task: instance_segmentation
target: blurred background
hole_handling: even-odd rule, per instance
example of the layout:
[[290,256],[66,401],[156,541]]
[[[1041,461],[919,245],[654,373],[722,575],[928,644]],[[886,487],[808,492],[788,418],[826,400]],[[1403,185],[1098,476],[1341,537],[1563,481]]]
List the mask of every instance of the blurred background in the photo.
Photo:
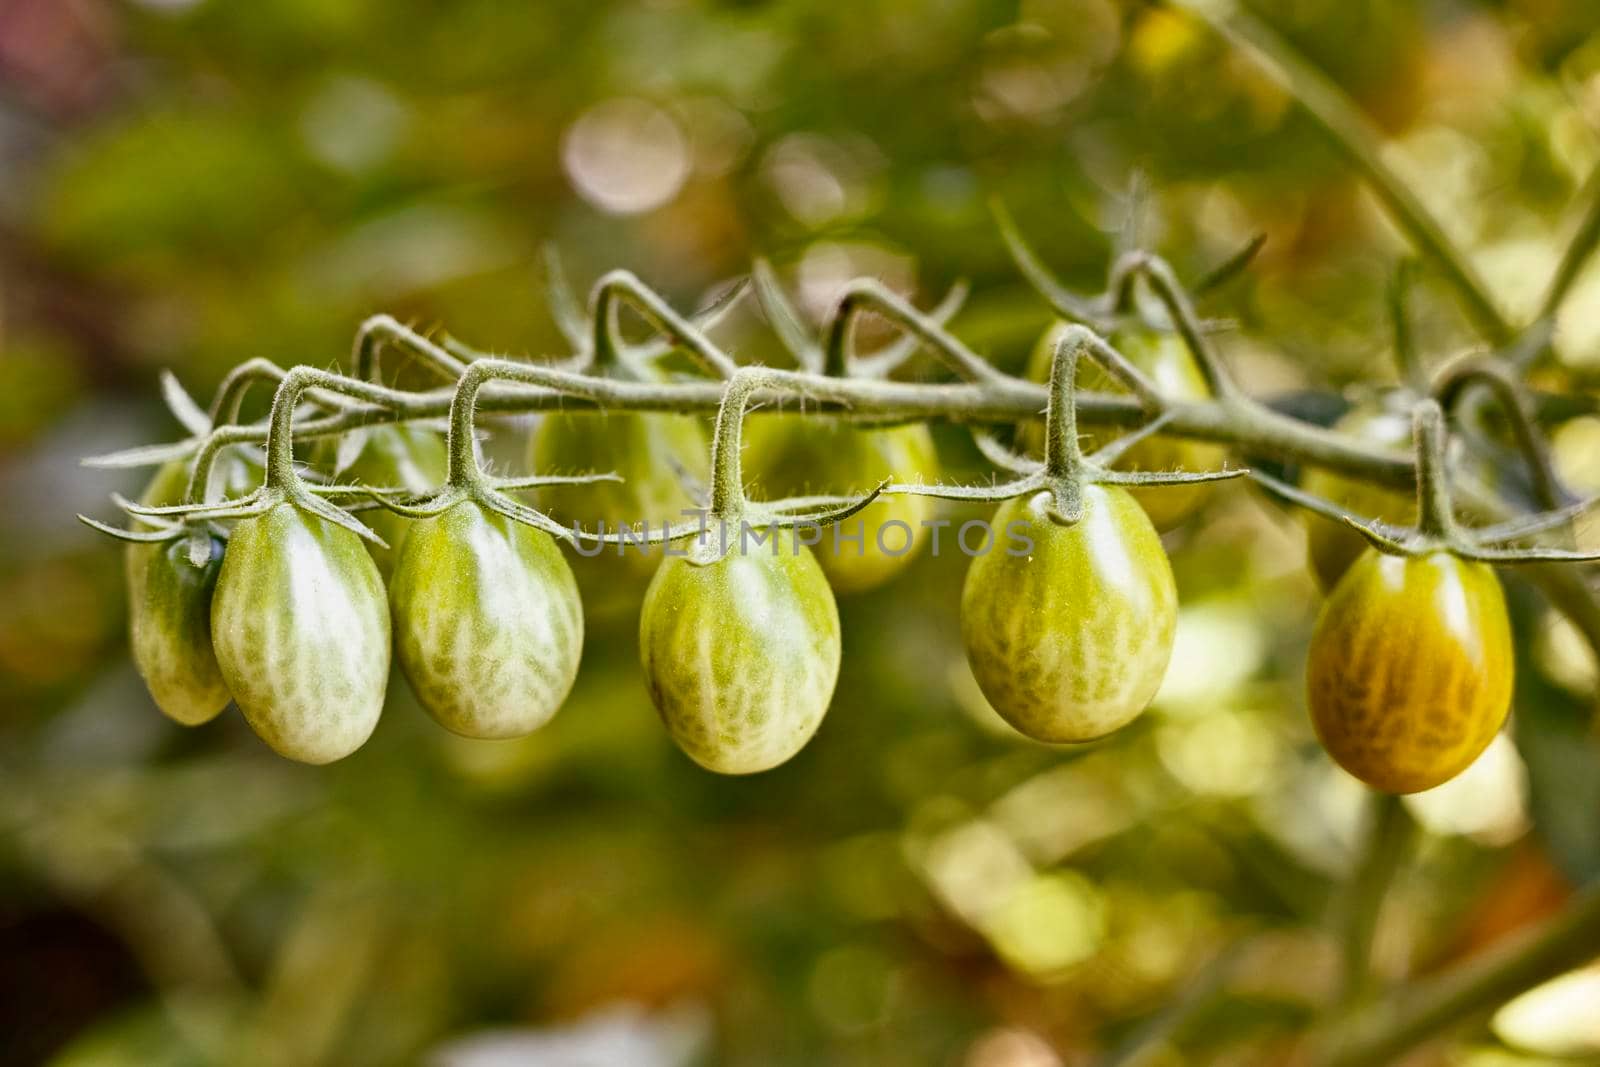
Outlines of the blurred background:
[[[1286,95],[1192,18],[1139,0],[551,3],[492,0],[0,0],[0,830],[0,1061],[19,1064],[839,1064],[1037,1067],[1083,1064],[1126,1041],[1232,945],[1227,995],[1155,1063],[1280,1064],[1338,981],[1335,912],[1357,843],[1364,793],[1313,744],[1300,691],[1305,644],[1318,602],[1298,520],[1234,482],[1169,539],[1184,605],[1174,662],[1155,709],[1109,741],[1067,751],[1026,742],[987,709],[962,660],[956,612],[964,557],[946,551],[877,592],[841,601],[845,656],[834,706],[814,742],[784,768],[743,780],[705,774],[674,748],[649,706],[635,658],[635,604],[594,614],[578,689],[553,723],[521,742],[462,741],[434,726],[396,677],[383,723],[359,754],[322,769],[274,757],[233,712],[189,731],[159,715],[128,660],[120,548],[75,524],[75,511],[110,519],[107,491],[138,492],[143,473],[81,470],[80,456],[185,435],[161,406],[155,375],[168,367],[202,400],[245,357],[334,366],[365,316],[380,311],[500,352],[563,353],[538,283],[541,245],[554,241],[581,290],[607,268],[630,268],[686,310],[765,253],[810,315],[825,314],[846,278],[873,275],[927,306],[960,277],[975,289],[954,330],[1005,368],[1018,369],[1048,317],[1008,262],[984,203],[999,192],[1050,265],[1083,289],[1098,289],[1136,169],[1151,182],[1140,235],[1191,279],[1261,232],[1268,242],[1248,275],[1207,302],[1206,313],[1239,320],[1225,351],[1253,392],[1305,394],[1330,419],[1350,388],[1395,380],[1382,296],[1405,244]],[[1520,319],[1530,316],[1573,224],[1573,200],[1600,157],[1600,14],[1592,0],[1260,0],[1261,13],[1352,94],[1388,136],[1387,154]],[[1550,911],[1600,868],[1600,747],[1588,737],[1596,676],[1587,646],[1528,587],[1510,580],[1520,651],[1515,725],[1463,779],[1407,803],[1425,830],[1377,931],[1376,967],[1392,980],[1439,970]],[[1413,1062],[1508,1067],[1600,1057],[1600,970],[1536,990]],[[1600,272],[1588,272],[1564,312],[1548,388],[1588,390],[1600,382]],[[1438,360],[1473,340],[1449,295],[1425,272],[1414,311],[1423,354]],[[1577,418],[1555,440],[1571,484],[1599,489],[1600,420]],[[718,333],[740,360],[780,359],[759,314],[745,306]],[[984,470],[964,431],[937,429],[952,478]],[[496,443],[514,457],[528,426],[506,424]]]

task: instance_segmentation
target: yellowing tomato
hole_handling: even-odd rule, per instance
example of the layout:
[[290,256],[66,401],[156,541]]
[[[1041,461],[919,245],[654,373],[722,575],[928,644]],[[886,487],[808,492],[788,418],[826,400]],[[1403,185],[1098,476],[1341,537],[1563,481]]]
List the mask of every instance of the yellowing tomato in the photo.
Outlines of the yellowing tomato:
[[1485,749],[1508,717],[1515,668],[1510,625],[1500,583],[1489,565],[1461,559],[1443,550],[1418,557],[1387,556],[1369,548],[1342,578],[1322,608],[1311,643],[1307,672],[1309,709],[1317,735],[1332,757],[1351,774],[1384,793],[1410,793],[1432,788],[1459,774]]

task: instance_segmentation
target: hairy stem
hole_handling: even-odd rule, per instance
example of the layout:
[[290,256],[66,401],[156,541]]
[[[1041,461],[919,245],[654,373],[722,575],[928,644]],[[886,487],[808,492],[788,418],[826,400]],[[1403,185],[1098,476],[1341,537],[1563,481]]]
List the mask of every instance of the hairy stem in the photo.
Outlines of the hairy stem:
[[1433,391],[1442,406],[1451,407],[1467,388],[1475,384],[1485,386],[1505,415],[1527,466],[1539,504],[1547,509],[1558,509],[1568,502],[1555,471],[1548,443],[1534,420],[1525,389],[1492,358],[1476,357],[1456,362],[1442,372]]
[[1454,511],[1450,496],[1445,455],[1445,439],[1442,410],[1436,401],[1429,399],[1418,402],[1413,413],[1413,429],[1417,459],[1418,529],[1426,537],[1442,541],[1447,540],[1455,527]]

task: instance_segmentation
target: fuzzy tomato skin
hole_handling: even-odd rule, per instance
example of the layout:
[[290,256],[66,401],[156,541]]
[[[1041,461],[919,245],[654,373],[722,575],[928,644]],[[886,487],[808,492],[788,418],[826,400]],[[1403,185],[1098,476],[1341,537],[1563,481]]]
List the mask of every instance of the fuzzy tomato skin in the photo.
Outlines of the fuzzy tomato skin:
[[[364,441],[354,460],[339,474],[342,480],[377,487],[401,487],[419,495],[437,487],[445,480],[448,457],[445,439],[436,431],[406,424],[373,426],[364,430]],[[367,541],[366,546],[386,581],[392,573],[413,520],[382,508],[362,512],[361,520],[387,543],[387,548]],[[322,450],[322,459],[329,460],[336,445],[331,441]]]
[[425,709],[443,727],[466,737],[490,739],[524,736],[546,723],[565,700],[577,675],[583,642],[583,615],[576,581],[553,537],[465,501],[436,516],[417,521],[409,533],[389,590],[399,665]]
[[279,503],[264,514],[236,523],[225,554],[212,605],[212,638],[224,679],[251,727],[280,755],[307,763],[323,764],[348,756],[365,742],[375,727],[383,706],[390,662],[390,617],[381,575],[359,536],[287,503]]
[[[702,483],[708,478],[705,438],[699,422],[692,416],[612,412],[601,414],[548,414],[543,419],[529,442],[529,469],[545,474],[563,475],[614,470],[624,481],[544,486],[537,492],[541,509],[568,528],[575,522],[592,531],[603,523],[608,531],[646,521],[654,529],[687,521],[683,511],[697,506],[667,461],[669,457]],[[659,547],[629,547],[619,554],[611,549],[593,557],[593,578],[613,585],[621,574],[643,581],[653,574],[663,555]]]
[[[1175,333],[1142,328],[1117,331],[1109,342],[1152,381],[1163,396],[1180,400],[1205,400],[1212,396],[1199,367],[1182,338]],[[1115,465],[1120,470],[1156,472],[1177,470],[1202,471],[1218,469],[1228,456],[1225,447],[1205,442],[1157,435],[1135,444]],[[1129,489],[1159,530],[1173,529],[1197,510],[1215,487],[1205,483]],[[1056,342],[1070,324],[1059,321],[1046,330],[1033,349],[1026,372],[1029,380],[1048,382]],[[1121,385],[1090,359],[1081,360],[1077,381],[1079,389],[1116,393],[1123,391]],[[1030,421],[1021,427],[1017,440],[1031,452],[1042,453],[1044,442],[1043,421]],[[1081,442],[1086,453],[1109,443],[1110,437],[1099,440],[1095,434],[1085,434]]]
[[[1378,518],[1397,525],[1412,525],[1416,520],[1416,503],[1413,494],[1355,480],[1330,471],[1312,467],[1302,478],[1302,488],[1342,506],[1357,517]],[[1356,530],[1309,511],[1305,516],[1308,555],[1312,570],[1323,590],[1331,593],[1345,573],[1370,546]],[[1413,437],[1409,411],[1360,406],[1343,416],[1332,428],[1372,444],[1408,450]]]
[[[816,494],[852,494],[868,492],[887,476],[897,482],[938,481],[938,460],[931,434],[924,423],[885,429],[862,429],[837,420],[772,415],[749,421],[745,429],[753,484],[764,499]],[[813,552],[836,594],[851,594],[875,588],[894,578],[919,555],[929,533],[924,521],[934,517],[934,498],[905,494],[882,497],[835,527],[824,528]]]
[[212,600],[224,553],[221,539],[211,538],[212,553],[204,566],[196,567],[189,560],[189,539],[181,538],[152,547],[157,550],[130,572],[130,645],[134,662],[157,706],[169,717],[183,725],[199,725],[213,719],[232,699],[213,650],[210,627]]
[[1345,575],[1324,604],[1311,641],[1307,671],[1309,708],[1317,736],[1333,758],[1355,777],[1386,793],[1410,793],[1432,788],[1459,774],[1485,749],[1507,719],[1515,670],[1511,632],[1503,592],[1491,567],[1441,551],[1414,558],[1385,555],[1370,548]]
[[[1171,568],[1153,524],[1132,496],[1118,486],[1085,485],[1081,521],[1066,527],[1048,517],[1048,493],[1004,502],[992,520],[998,545],[973,559],[962,593],[961,624],[967,655],[980,688],[996,711],[1020,732],[1036,740],[1057,743],[1089,741],[1111,733],[1136,717],[1155,696],[1169,661],[1176,627],[1177,595]],[[1033,551],[1025,555],[1010,555],[1005,538],[1013,528],[1032,539]]]
[[647,591],[640,620],[641,657],[651,697],[669,732],[684,752],[706,769],[725,774],[749,774],[775,767],[795,755],[815,733],[831,701],[842,653],[837,608],[825,575],[808,549],[784,537],[775,556],[764,543],[741,552],[736,545],[718,562],[699,567],[678,556],[665,559]]

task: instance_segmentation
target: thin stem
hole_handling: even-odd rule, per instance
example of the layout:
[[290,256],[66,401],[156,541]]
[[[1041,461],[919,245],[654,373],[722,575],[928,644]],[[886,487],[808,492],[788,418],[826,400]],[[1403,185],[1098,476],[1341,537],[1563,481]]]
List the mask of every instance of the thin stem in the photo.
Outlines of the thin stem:
[[618,269],[603,276],[596,284],[591,297],[591,313],[593,333],[593,356],[596,366],[611,366],[618,358],[622,346],[617,319],[617,308],[622,305],[630,306],[650,325],[686,349],[709,372],[720,378],[730,378],[736,369],[734,362],[711,342],[702,331],[676,312],[656,293],[630,272]]
[[1047,473],[1053,476],[1073,480],[1081,480],[1083,459],[1077,431],[1075,383],[1078,360],[1092,334],[1085,326],[1073,325],[1061,333],[1052,358],[1049,386],[1050,397],[1046,415],[1045,457]]
[[1452,364],[1441,373],[1434,387],[1434,395],[1442,406],[1450,407],[1474,384],[1482,385],[1492,394],[1506,417],[1528,470],[1538,502],[1547,510],[1559,509],[1567,503],[1568,497],[1555,470],[1549,445],[1534,418],[1526,391],[1496,360],[1483,357],[1470,357]]
[[1144,278],[1166,309],[1175,327],[1189,348],[1212,395],[1221,398],[1232,398],[1238,390],[1206,333],[1191,300],[1165,260],[1150,253],[1136,252],[1123,256],[1113,268],[1111,292],[1118,307],[1131,302],[1133,286],[1137,278]]
[[293,416],[303,393],[309,388],[320,388],[380,405],[404,405],[410,402],[411,395],[393,389],[304,366],[297,366],[285,375],[274,396],[267,436],[267,458],[266,485],[272,488],[285,489],[299,486],[299,480],[294,470],[293,443]]
[[1448,540],[1455,528],[1454,511],[1450,496],[1446,466],[1445,439],[1442,410],[1436,400],[1426,399],[1418,402],[1413,411],[1413,431],[1417,458],[1418,530],[1429,539]]
[[1600,950],[1600,886],[1590,886],[1572,898],[1562,911],[1533,930],[1441,974],[1411,983],[1402,995],[1377,1001],[1366,1011],[1352,1019],[1343,1019],[1321,1035],[1322,1046],[1313,1061],[1319,1067],[1376,1067],[1400,1062],[1403,1054],[1442,1030],[1477,1018],[1515,996],[1593,959]]
[[[1212,401],[1165,401],[1167,435],[1233,445],[1243,452],[1274,455],[1396,488],[1415,486],[1412,458],[1279,413],[1250,400],[1225,406]],[[986,383],[913,383],[854,378],[842,379],[797,374],[816,412],[865,423],[943,419],[963,423],[1009,424],[1038,416],[1048,401],[1048,390],[1037,384],[1006,377]],[[722,388],[714,382],[625,382],[570,374],[568,381],[585,381],[590,387],[581,396],[542,389],[484,389],[477,408],[488,414],[522,414],[544,411],[618,411],[714,414],[721,404]],[[384,403],[356,403],[347,409],[296,424],[295,435],[302,440],[333,436],[362,427],[447,417],[454,390],[411,391],[383,389]],[[209,468],[212,456],[224,446],[263,443],[269,434],[266,425],[218,426],[208,436],[165,446],[145,446],[85,461],[105,467],[143,466],[196,454],[198,467]],[[1099,427],[1134,427],[1150,417],[1144,405],[1131,396],[1081,391],[1075,404],[1080,422]]]
[[716,418],[711,457],[712,475],[710,509],[712,518],[725,526],[737,524],[743,517],[745,509],[742,469],[742,422],[751,399],[757,389],[795,380],[795,375],[767,368],[740,368],[725,387]]
[[1427,391],[1427,376],[1418,356],[1410,316],[1410,296],[1414,285],[1417,265],[1415,260],[1405,259],[1398,266],[1388,288],[1387,295],[1393,338],[1394,355],[1402,383],[1419,394]]
[[1369,987],[1371,951],[1383,904],[1394,875],[1403,860],[1413,836],[1414,824],[1399,797],[1387,794],[1373,794],[1370,799],[1368,825],[1360,859],[1344,901],[1342,1003],[1349,1004],[1359,999]]
[[445,349],[405,326],[388,314],[379,314],[366,319],[358,330],[353,349],[354,376],[363,381],[379,382],[379,361],[383,349],[391,345],[416,358],[446,380],[454,381],[466,370],[466,364]]
[[905,331],[925,342],[953,372],[963,379],[974,382],[993,381],[1003,377],[995,368],[934,321],[875,280],[865,279],[851,284],[842,297],[827,334],[824,350],[824,373],[836,377],[847,377],[850,371],[850,350],[855,318],[864,311],[874,311]]
[[1342,90],[1264,23],[1242,9],[1234,0],[1168,0],[1203,20],[1252,58],[1259,68],[1293,97],[1367,181],[1394,220],[1423,254],[1435,262],[1462,300],[1468,314],[1480,333],[1494,345],[1506,344],[1517,332],[1493,300],[1475,268],[1404,182],[1382,159],[1381,137]]
[[[207,416],[213,427],[238,422],[244,397],[253,385],[269,382],[275,386],[289,373],[278,365],[262,357],[253,357],[232,368],[219,385]],[[351,408],[351,402],[338,394],[312,390],[311,395],[319,405],[329,409]]]
[[1585,213],[1556,270],[1541,306],[1539,319],[1553,319],[1600,241],[1600,165],[1590,173],[1579,196],[1587,205]]

